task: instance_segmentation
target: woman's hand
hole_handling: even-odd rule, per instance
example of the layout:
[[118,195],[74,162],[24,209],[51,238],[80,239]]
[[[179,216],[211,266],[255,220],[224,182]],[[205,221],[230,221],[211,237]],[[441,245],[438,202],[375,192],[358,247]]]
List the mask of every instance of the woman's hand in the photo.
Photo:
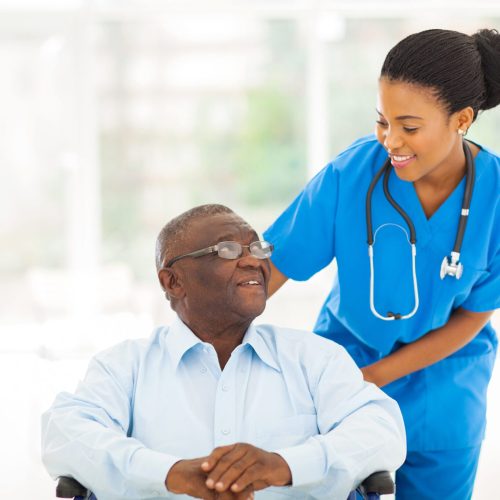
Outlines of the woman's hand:
[[370,382],[382,387],[402,377],[438,362],[456,352],[470,342],[486,324],[494,311],[484,312],[474,312],[461,309],[457,309],[452,314],[446,324],[439,328],[429,332],[414,342],[405,345],[389,355],[372,364],[361,368],[365,381]]

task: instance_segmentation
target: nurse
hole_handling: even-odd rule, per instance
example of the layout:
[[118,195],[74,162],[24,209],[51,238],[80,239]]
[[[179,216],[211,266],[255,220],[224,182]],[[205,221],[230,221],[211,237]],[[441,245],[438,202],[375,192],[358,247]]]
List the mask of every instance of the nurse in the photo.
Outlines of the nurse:
[[[306,280],[336,259],[339,270],[315,326],[315,332],[343,345],[362,369],[366,379],[378,385],[399,402],[407,426],[408,458],[396,475],[397,500],[463,500],[471,497],[485,425],[486,393],[496,355],[497,339],[489,320],[500,299],[500,157],[487,148],[464,138],[479,113],[500,104],[500,36],[496,30],[482,30],[471,36],[452,31],[433,29],[414,34],[401,41],[387,55],[380,74],[375,135],[358,139],[315,176],[263,236],[275,245],[270,290],[272,294],[289,279]],[[384,175],[376,182],[367,205],[367,192],[374,178],[388,159],[387,184],[389,195],[409,218],[409,224],[384,193]],[[367,247],[367,220],[371,215],[373,260],[371,267]],[[460,219],[467,221],[457,261],[456,243]],[[467,184],[473,184],[469,210],[464,194]],[[414,235],[416,254],[411,255]]]

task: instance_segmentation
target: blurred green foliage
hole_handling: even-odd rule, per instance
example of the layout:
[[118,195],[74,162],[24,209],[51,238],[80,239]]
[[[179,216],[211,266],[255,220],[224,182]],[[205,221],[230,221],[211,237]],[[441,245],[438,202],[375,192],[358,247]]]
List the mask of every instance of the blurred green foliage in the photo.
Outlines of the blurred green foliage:
[[236,124],[232,134],[222,134],[212,131],[209,126],[201,126],[195,141],[199,146],[202,153],[201,158],[200,181],[192,184],[194,201],[200,202],[218,197],[222,203],[244,205],[270,205],[283,204],[283,200],[289,200],[303,185],[306,180],[304,130],[301,122],[302,110],[294,96],[286,94],[270,86],[250,90],[243,98],[245,110],[240,122]]
[[236,189],[240,196],[251,205],[258,204],[282,204],[283,200],[287,200],[302,187],[306,180],[305,144],[302,119],[303,111],[301,106],[293,95],[288,95],[275,88],[270,87],[251,91],[247,97],[248,112],[245,121],[239,131],[238,143],[241,145],[235,150],[234,169],[237,180]]

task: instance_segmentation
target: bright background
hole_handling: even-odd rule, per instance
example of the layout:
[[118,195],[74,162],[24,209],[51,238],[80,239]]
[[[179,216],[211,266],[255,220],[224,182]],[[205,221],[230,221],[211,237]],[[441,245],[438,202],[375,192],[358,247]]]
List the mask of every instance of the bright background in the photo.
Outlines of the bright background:
[[[41,0],[0,0],[0,440],[0,499],[52,499],[55,486],[39,462],[40,416],[60,390],[73,390],[93,353],[126,338],[148,336],[154,325],[168,322],[173,316],[157,284],[154,266],[154,241],[161,226],[172,217],[197,204],[215,202],[227,203],[262,232],[291,200],[311,175],[354,139],[373,130],[377,76],[385,54],[400,38],[422,29],[441,27],[471,33],[482,27],[500,27],[500,2],[460,1],[372,1],[126,0],[115,1]],[[270,302],[262,320],[310,330],[335,270],[331,266],[305,284],[289,283]],[[490,388],[489,424],[474,499],[497,498],[493,488],[500,459],[500,377],[498,368]],[[470,138],[499,151],[500,108],[481,116],[470,132]]]

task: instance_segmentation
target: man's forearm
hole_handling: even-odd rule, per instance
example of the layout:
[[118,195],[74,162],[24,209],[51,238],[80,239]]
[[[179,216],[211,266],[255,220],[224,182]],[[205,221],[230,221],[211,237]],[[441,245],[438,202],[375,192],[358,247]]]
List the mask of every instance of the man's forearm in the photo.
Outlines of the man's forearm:
[[316,373],[318,384],[314,391],[316,404],[318,434],[311,437],[301,444],[277,451],[287,462],[292,474],[292,485],[299,487],[312,496],[329,496],[336,498],[346,498],[353,487],[372,473],[379,470],[395,470],[403,463],[406,452],[404,425],[400,410],[396,402],[388,397],[376,387],[363,381],[361,374],[345,350],[339,347],[335,355],[322,361],[326,364]]
[[372,382],[381,387],[402,377],[431,365],[443,359],[457,351],[470,342],[479,332],[491,317],[492,312],[474,313],[459,308],[450,317],[449,321],[442,327],[428,333],[416,341],[406,345],[397,351],[375,363],[361,369],[366,380]]
[[284,457],[291,469],[293,486],[299,487],[313,497],[323,497],[329,491],[335,491],[335,498],[345,498],[356,485],[372,473],[381,470],[395,470],[403,463],[406,451],[404,428],[401,417],[396,418],[398,409],[394,401],[388,399],[367,404],[355,411],[326,434],[319,434],[310,438],[305,443],[277,452]]
[[[110,420],[109,427],[98,421],[104,419],[102,410],[87,405],[80,407],[68,396],[61,395],[58,399],[57,405],[43,415],[42,448],[42,458],[47,469],[53,477],[70,475],[92,490],[98,498],[119,494],[123,498],[133,498],[164,495],[165,491],[164,479],[171,466],[180,459],[147,448],[137,440],[126,436]],[[95,418],[88,418],[93,413]]]

